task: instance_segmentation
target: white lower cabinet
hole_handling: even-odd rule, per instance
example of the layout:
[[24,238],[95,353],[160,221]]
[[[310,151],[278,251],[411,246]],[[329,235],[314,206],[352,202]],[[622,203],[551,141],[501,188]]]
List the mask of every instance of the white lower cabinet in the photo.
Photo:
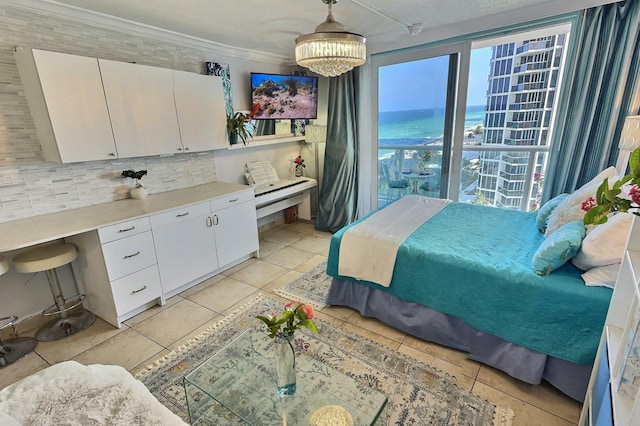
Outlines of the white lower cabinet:
[[66,238],[78,248],[79,256],[71,265],[80,291],[86,295],[84,306],[89,310],[115,326],[120,327],[122,322],[153,305],[162,302],[162,292],[150,224],[148,216]]
[[248,258],[258,250],[258,235],[254,193],[252,188],[197,203],[130,220],[66,238],[78,247],[79,255],[72,265],[78,286],[86,296],[84,307],[119,328],[122,322],[156,304],[163,304],[166,299]]
[[169,295],[175,290],[201,277],[218,269],[218,262],[216,254],[216,243],[210,210],[208,202],[177,209],[151,216],[152,229],[154,240],[163,293]]

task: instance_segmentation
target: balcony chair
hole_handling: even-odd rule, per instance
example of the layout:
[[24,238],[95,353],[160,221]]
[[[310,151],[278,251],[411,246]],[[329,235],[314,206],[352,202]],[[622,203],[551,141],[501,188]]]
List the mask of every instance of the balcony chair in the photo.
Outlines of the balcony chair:
[[[394,199],[400,198],[406,194],[406,190],[410,185],[409,180],[404,178],[396,179],[396,176],[391,174],[387,163],[383,163],[382,166],[383,173],[388,186],[387,195],[387,203]],[[397,193],[397,197],[392,197],[394,192]]]

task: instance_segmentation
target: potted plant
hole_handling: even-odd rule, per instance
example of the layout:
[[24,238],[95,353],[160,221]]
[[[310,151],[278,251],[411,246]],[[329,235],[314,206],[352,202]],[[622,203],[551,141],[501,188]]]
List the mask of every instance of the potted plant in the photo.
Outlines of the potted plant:
[[141,170],[137,171],[131,170],[126,170],[121,173],[121,177],[126,178],[131,178],[135,180],[135,187],[131,188],[130,193],[131,197],[135,199],[141,199],[147,196],[147,192],[146,188],[140,183],[141,178],[147,174],[147,170]]
[[232,145],[238,143],[238,139],[242,140],[243,144],[246,145],[248,139],[252,138],[255,127],[251,122],[252,114],[245,114],[239,111],[227,116],[227,120],[226,127],[229,141]]

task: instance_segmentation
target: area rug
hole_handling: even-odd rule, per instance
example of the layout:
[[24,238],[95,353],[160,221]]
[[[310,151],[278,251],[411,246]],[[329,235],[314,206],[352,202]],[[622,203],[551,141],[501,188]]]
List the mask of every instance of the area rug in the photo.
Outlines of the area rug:
[[[438,425],[493,425],[508,426],[512,424],[514,412],[510,408],[497,406],[458,386],[455,378],[413,358],[397,352],[355,333],[343,329],[327,321],[317,320],[319,334],[314,334],[305,329],[296,332],[296,349],[298,357],[305,356],[313,357],[318,366],[331,367],[351,377],[365,386],[373,387],[388,397],[387,425],[427,424]],[[262,329],[255,316],[282,310],[282,303],[268,296],[258,295],[228,316],[211,326],[188,343],[139,372],[137,376],[162,404],[188,422],[188,410],[182,378],[248,328]],[[219,419],[201,424],[225,424],[238,423],[229,419],[229,413],[221,410]]]
[[309,304],[317,309],[323,309],[326,305],[325,300],[330,286],[332,277],[326,274],[327,261],[318,265],[295,280],[279,289],[275,290],[276,293],[288,299],[299,301]]

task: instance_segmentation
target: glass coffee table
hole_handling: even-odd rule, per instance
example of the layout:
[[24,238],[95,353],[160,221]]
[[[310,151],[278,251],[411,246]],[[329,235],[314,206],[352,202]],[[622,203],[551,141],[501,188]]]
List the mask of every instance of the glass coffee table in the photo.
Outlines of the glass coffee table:
[[296,381],[297,389],[295,395],[287,397],[277,397],[273,342],[263,331],[249,329],[227,345],[184,378],[184,385],[191,425],[226,424],[272,425],[386,425],[387,399],[385,395],[304,354],[296,354]]

